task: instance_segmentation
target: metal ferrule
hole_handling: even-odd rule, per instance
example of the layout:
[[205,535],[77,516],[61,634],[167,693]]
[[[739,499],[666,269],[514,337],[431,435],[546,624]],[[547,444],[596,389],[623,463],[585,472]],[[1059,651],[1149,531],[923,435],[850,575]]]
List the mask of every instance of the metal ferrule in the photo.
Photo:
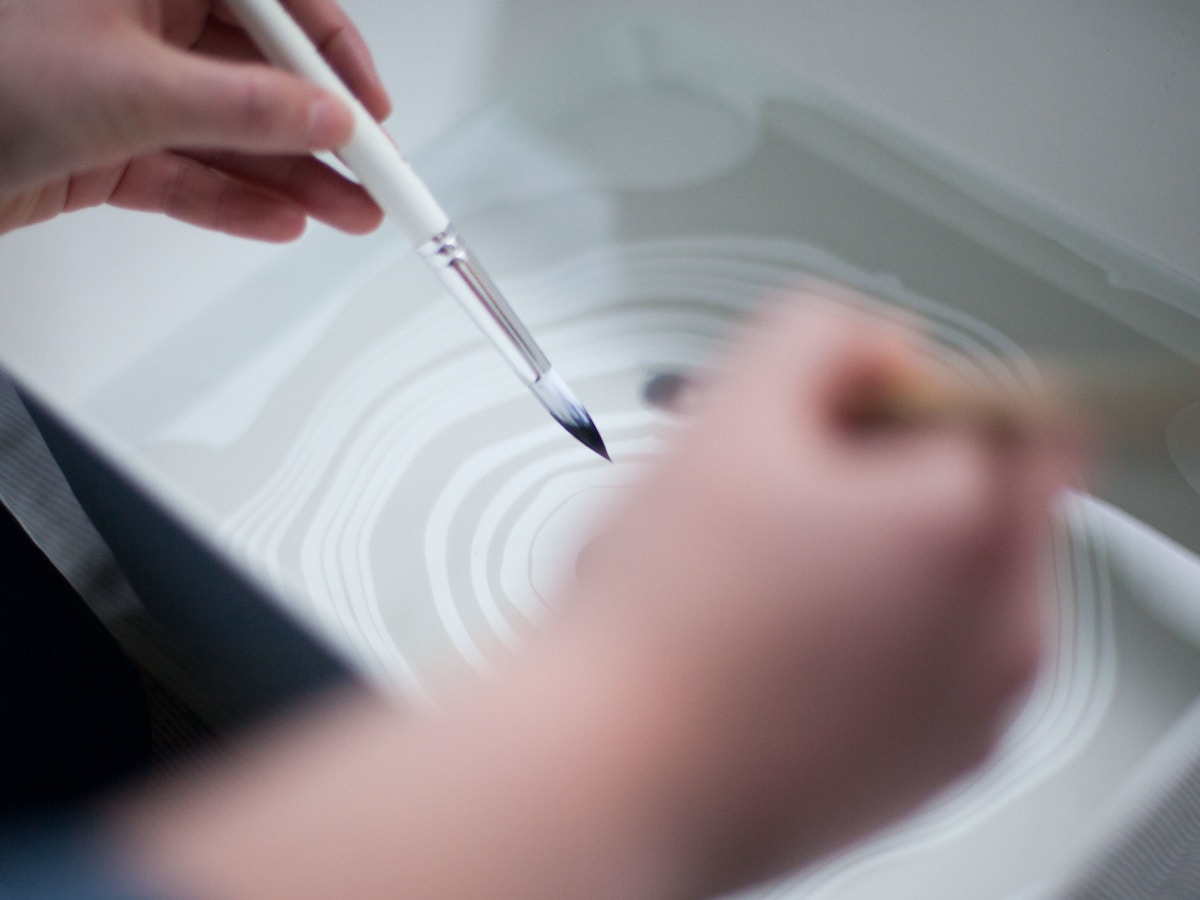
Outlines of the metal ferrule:
[[418,254],[426,260],[432,266],[450,266],[454,260],[466,260],[467,254],[462,242],[458,235],[451,227],[431,237],[427,242],[416,248]]
[[467,248],[453,229],[446,229],[418,247],[417,251],[486,336],[494,343],[517,374],[529,385],[535,382],[551,368],[548,359],[485,271],[473,261]]

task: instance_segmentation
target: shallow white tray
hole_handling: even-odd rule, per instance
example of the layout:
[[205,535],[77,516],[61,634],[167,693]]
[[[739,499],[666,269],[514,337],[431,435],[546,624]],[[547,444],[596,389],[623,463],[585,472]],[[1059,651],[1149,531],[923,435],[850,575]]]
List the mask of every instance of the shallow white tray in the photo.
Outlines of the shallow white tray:
[[[1038,380],[1031,358],[1060,354],[1154,356],[1200,386],[1200,290],[808,88],[736,59],[725,48],[671,26],[620,24],[566,51],[534,80],[472,117],[417,161],[464,233],[595,417],[616,462],[609,467],[572,442],[543,412],[391,231],[353,242],[318,233],[93,397],[81,412],[134,466],[219,538],[244,565],[278,585],[287,608],[370,677],[420,698],[446,673],[485,672],[545,618],[597,511],[635,479],[671,418],[646,402],[642,390],[655,373],[703,368],[762,297],[811,273],[858,286],[896,311],[919,314],[961,367],[985,379]],[[1200,549],[1200,407],[1187,407],[1067,503],[1047,594],[1051,660],[993,763],[893,831],[767,891],[777,897],[1009,897],[1046,887],[1099,837],[1091,825],[1200,692],[1200,568],[1190,550]]]

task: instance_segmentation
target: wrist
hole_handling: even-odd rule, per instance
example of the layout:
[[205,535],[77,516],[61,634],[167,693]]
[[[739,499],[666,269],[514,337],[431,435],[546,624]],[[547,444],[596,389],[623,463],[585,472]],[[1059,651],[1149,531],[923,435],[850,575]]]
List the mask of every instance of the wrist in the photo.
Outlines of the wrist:
[[497,735],[475,796],[499,789],[487,799],[496,815],[509,817],[512,843],[506,851],[525,873],[540,873],[509,895],[493,890],[490,896],[668,898],[684,895],[680,890],[690,874],[680,838],[675,800],[685,779],[677,768],[693,740],[693,728],[677,699],[677,686],[658,660],[634,642],[581,619],[558,631],[477,699],[463,717],[479,735]]
[[[665,640],[650,626],[628,631],[621,616],[583,613],[546,644],[514,682],[511,700],[515,709],[538,709],[540,720],[555,724],[542,756],[545,779],[534,789],[590,832],[575,843],[586,854],[569,868],[585,878],[553,896],[677,898],[711,896],[776,873],[782,864],[796,859],[789,847],[799,815],[790,800],[813,767],[800,740],[783,745],[753,710],[754,699],[736,695],[736,685],[716,683],[713,669],[704,665],[703,653],[672,636]],[[782,755],[792,776],[784,786],[773,774]],[[600,607],[607,598],[576,598]]]

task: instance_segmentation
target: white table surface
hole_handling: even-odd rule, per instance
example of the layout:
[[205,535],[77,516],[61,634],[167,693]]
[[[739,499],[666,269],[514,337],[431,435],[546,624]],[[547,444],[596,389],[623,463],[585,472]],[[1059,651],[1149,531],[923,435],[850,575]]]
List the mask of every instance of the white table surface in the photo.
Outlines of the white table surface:
[[[396,103],[389,127],[403,146],[416,149],[491,96],[498,85],[536,65],[541,56],[595,23],[629,11],[674,14],[809,80],[1052,209],[1200,283],[1200,3],[1184,0],[996,3],[980,0],[612,0],[599,5],[569,0],[343,0],[368,39]],[[278,248],[205,233],[158,217],[99,208],[1,237],[0,359],[63,405],[75,403],[273,257]]]

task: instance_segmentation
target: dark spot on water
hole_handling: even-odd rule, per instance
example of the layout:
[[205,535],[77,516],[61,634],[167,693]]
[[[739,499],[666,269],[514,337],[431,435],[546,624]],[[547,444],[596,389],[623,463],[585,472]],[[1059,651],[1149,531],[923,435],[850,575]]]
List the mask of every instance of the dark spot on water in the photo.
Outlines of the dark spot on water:
[[685,373],[677,371],[662,371],[651,374],[643,386],[642,393],[643,401],[650,407],[668,412],[681,412],[683,396],[692,379]]

